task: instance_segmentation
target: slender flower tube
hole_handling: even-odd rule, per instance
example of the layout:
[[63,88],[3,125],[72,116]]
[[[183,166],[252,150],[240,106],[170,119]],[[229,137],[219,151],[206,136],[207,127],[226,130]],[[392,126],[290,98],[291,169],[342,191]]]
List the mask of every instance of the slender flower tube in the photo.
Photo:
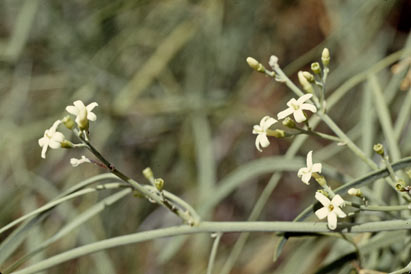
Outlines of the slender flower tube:
[[285,110],[278,113],[277,118],[279,119],[283,119],[288,116],[292,114],[293,114],[295,120],[299,123],[304,122],[306,119],[305,114],[304,116],[303,110],[308,110],[314,113],[317,111],[316,107],[313,105],[309,103],[303,103],[310,99],[313,95],[311,94],[306,94],[297,99],[297,100],[293,98],[286,103],[289,108]]
[[335,195],[331,201],[324,195],[320,192],[316,192],[315,197],[323,206],[323,208],[318,209],[315,213],[317,217],[321,220],[327,217],[328,225],[329,229],[334,230],[336,229],[337,225],[337,217],[342,218],[346,217],[347,215],[341,210],[340,206],[344,206],[344,201],[340,195]]
[[268,147],[270,143],[267,137],[267,130],[278,121],[269,116],[266,116],[261,119],[260,124],[261,125],[254,125],[252,133],[257,135],[255,143],[257,150],[262,151],[261,147],[263,148]]

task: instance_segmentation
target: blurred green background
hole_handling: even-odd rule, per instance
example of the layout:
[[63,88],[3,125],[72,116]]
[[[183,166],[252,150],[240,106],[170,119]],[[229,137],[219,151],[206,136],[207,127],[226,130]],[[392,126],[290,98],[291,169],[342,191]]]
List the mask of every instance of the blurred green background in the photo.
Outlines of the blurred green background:
[[[244,60],[250,55],[266,65],[271,54],[278,56],[280,65],[294,80],[298,69],[308,69],[310,62],[318,60],[323,48],[328,46],[332,55],[328,89],[330,94],[341,84],[389,54],[404,47],[409,31],[411,6],[408,1],[381,0],[351,1],[334,0],[278,1],[200,0],[119,1],[95,0],[80,1],[2,0],[0,4],[0,139],[0,152],[3,157],[0,163],[0,222],[2,226],[51,200],[63,190],[86,178],[104,172],[96,166],[84,165],[73,169],[68,159],[88,153],[77,150],[50,150],[46,160],[41,159],[37,141],[51,124],[65,115],[64,107],[79,99],[87,103],[96,101],[100,104],[94,111],[98,117],[90,129],[92,143],[118,168],[142,183],[147,183],[140,172],[149,165],[166,183],[166,189],[182,197],[198,209],[212,197],[216,188],[227,175],[254,159],[285,154],[292,140],[272,140],[271,145],[260,154],[255,148],[252,127],[265,115],[276,116],[293,94],[283,86],[251,70]],[[169,239],[117,248],[70,262],[51,269],[46,273],[205,273],[211,242],[208,237],[190,237],[178,250],[169,250],[178,243]],[[77,246],[98,240],[179,223],[173,215],[143,200],[129,196],[112,206],[81,228],[53,245],[30,262],[34,262]],[[271,234],[252,234],[231,273],[291,273],[284,269],[296,258],[290,257],[301,242],[291,243],[277,263],[272,263],[273,243]],[[225,221],[246,220],[272,173],[268,170],[245,179],[234,191],[202,215],[205,219]],[[284,174],[263,211],[260,220],[292,220],[302,208],[312,202],[315,187],[304,187],[293,172]],[[10,263],[54,233],[66,222],[107,195],[109,191],[77,199],[55,210],[28,238],[5,265]],[[363,85],[357,85],[333,110],[331,115],[346,132],[354,128],[360,117]],[[368,170],[346,150],[341,152],[334,144],[313,157],[335,167],[337,174],[355,177]],[[225,261],[238,236],[231,234],[223,236],[217,259],[216,274]],[[394,118],[405,91],[398,90],[407,69],[399,73],[391,106]],[[328,142],[313,138],[304,145],[296,159],[302,163],[308,150],[324,147]],[[311,273],[325,255],[319,251],[305,267],[304,273]],[[411,151],[409,128],[399,141],[405,156]],[[376,124],[369,145],[382,140],[380,127]],[[388,69],[377,75],[383,86],[392,78]],[[353,131],[356,141],[360,140],[358,131]],[[321,242],[326,251],[330,242]],[[8,233],[0,235],[1,241]]]

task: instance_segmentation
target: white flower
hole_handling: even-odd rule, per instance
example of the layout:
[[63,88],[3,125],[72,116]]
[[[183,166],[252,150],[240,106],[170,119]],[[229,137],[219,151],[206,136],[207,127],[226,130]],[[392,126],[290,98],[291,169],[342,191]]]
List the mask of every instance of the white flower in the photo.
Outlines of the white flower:
[[85,106],[83,102],[80,100],[78,100],[73,103],[74,106],[70,106],[72,105],[66,107],[66,111],[76,116],[75,122],[76,122],[80,129],[87,129],[88,125],[88,121],[94,121],[98,118],[97,117],[92,111],[98,104],[95,102],[89,104],[89,105]]
[[261,119],[260,124],[261,125],[254,125],[252,133],[254,134],[258,134],[256,138],[255,144],[257,149],[261,152],[262,150],[260,146],[264,148],[268,146],[270,144],[268,139],[267,136],[267,131],[271,126],[277,122],[278,121],[269,116],[266,116]]
[[334,230],[337,226],[337,217],[342,218],[346,217],[346,214],[341,210],[340,206],[344,205],[344,201],[341,197],[340,195],[335,195],[333,199],[330,201],[326,196],[319,192],[316,192],[315,197],[324,207],[319,209],[315,212],[316,216],[321,220],[327,217],[328,225],[329,229]]
[[76,167],[81,164],[86,163],[91,163],[90,158],[89,160],[86,156],[82,155],[81,158],[81,159],[72,158],[71,157],[70,162],[73,167]]
[[321,173],[322,168],[322,164],[321,163],[317,163],[313,164],[312,161],[312,151],[308,152],[306,160],[307,167],[301,168],[298,171],[298,176],[304,183],[308,185],[313,173]]
[[289,108],[285,110],[278,113],[277,117],[278,119],[282,119],[292,114],[293,114],[294,118],[296,122],[300,123],[306,120],[306,118],[303,112],[303,110],[308,110],[314,113],[318,110],[316,108],[314,105],[307,103],[303,103],[310,99],[313,95],[311,94],[306,94],[302,96],[297,100],[293,98],[287,102],[287,106],[289,106]]
[[45,130],[44,135],[43,137],[38,140],[38,144],[42,147],[41,157],[45,159],[46,157],[46,152],[48,148],[49,147],[53,149],[61,148],[61,144],[65,139],[64,135],[60,132],[56,131],[58,126],[61,122],[62,121],[58,120],[53,123],[53,124],[49,129]]

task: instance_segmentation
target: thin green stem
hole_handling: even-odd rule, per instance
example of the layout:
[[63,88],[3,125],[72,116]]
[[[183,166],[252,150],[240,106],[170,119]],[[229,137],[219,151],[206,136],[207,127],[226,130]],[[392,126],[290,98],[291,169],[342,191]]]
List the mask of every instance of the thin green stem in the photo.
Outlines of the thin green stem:
[[[187,234],[206,233],[218,233],[241,232],[247,231],[252,232],[287,232],[316,233],[333,232],[328,229],[327,223],[321,222],[202,222],[197,226],[193,227],[188,225],[176,226],[126,235],[104,240],[72,249],[44,260],[31,266],[29,266],[19,271],[13,272],[16,274],[28,274],[41,271],[70,260],[84,256],[88,254],[107,249],[145,241],[161,238]],[[371,222],[359,224],[354,224],[338,223],[339,229],[335,232],[347,233],[356,233],[405,230],[411,229],[411,220],[392,220],[388,221]]]
[[312,130],[307,130],[300,128],[295,128],[302,133],[313,136],[317,136],[322,138],[325,139],[340,143],[344,142],[339,138],[335,136],[319,132]]
[[129,184],[136,190],[143,194],[144,196],[158,204],[166,208],[181,218],[185,223],[192,225],[196,225],[198,222],[198,220],[194,218],[184,210],[176,206],[168,200],[163,198],[157,191],[152,191],[146,188],[120,171],[105,158],[100,154],[98,150],[94,148],[89,141],[86,140],[81,132],[75,129],[74,131],[76,135],[87,147],[102,163],[109,171],[125,182]]
[[396,176],[391,164],[387,155],[382,156],[383,159],[392,180],[395,182],[398,180],[397,176]]
[[411,210],[411,206],[410,204],[406,205],[386,206],[366,205],[361,205],[359,204],[346,201],[345,200],[345,204],[352,207],[357,208],[361,211],[379,211],[383,212],[387,211],[388,212],[392,211]]
[[207,274],[212,274],[214,266],[215,259],[216,257],[219,244],[221,238],[223,234],[221,233],[217,233],[216,235],[215,233],[215,238],[213,243],[207,269]]
[[0,234],[27,219],[33,216],[37,215],[41,213],[49,210],[66,201],[83,195],[101,190],[110,189],[116,189],[122,187],[124,187],[124,184],[120,183],[116,182],[118,183],[110,183],[94,187],[95,188],[86,188],[65,196],[56,200],[54,200],[39,208],[19,218],[8,224],[0,229]]

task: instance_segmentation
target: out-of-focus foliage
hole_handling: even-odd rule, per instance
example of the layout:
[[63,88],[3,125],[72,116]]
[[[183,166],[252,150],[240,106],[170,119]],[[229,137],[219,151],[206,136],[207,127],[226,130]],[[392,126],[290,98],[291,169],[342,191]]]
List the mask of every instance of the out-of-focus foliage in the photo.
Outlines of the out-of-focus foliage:
[[[96,101],[100,106],[94,110],[99,119],[90,128],[92,141],[108,159],[130,176],[144,183],[141,172],[146,166],[151,166],[156,176],[164,178],[166,189],[178,194],[198,208],[213,196],[213,187],[232,171],[255,158],[285,153],[291,140],[273,140],[271,146],[260,153],[255,149],[251,129],[264,115],[277,113],[292,94],[284,87],[252,71],[245,62],[246,56],[252,56],[266,64],[271,53],[277,55],[281,66],[295,79],[295,72],[319,58],[322,48],[327,46],[332,54],[331,72],[327,88],[329,93],[346,80],[367,68],[390,53],[403,47],[409,31],[409,4],[405,1],[382,0],[352,1],[319,0],[297,1],[180,0],[138,1],[72,1],[4,0],[0,2],[0,154],[0,222],[1,226],[42,205],[76,182],[102,172],[95,166],[70,167],[69,157],[79,157],[80,151],[49,151],[47,159],[42,161],[37,141],[54,121],[63,117],[65,106],[78,99],[88,102]],[[199,237],[191,237],[178,252],[169,258],[159,255],[171,242],[162,240],[110,250],[53,268],[49,273],[96,273],[97,265],[102,264],[107,273],[202,273],[207,265],[210,243]],[[33,262],[81,244],[147,229],[174,224],[180,222],[164,210],[130,196],[106,210],[98,217],[31,260]],[[269,234],[256,234],[251,237],[232,273],[284,273],[293,269],[287,261],[300,259],[290,256],[295,246],[291,244],[277,264],[272,263],[273,243]],[[291,220],[312,198],[313,189],[302,187],[294,172],[284,176],[264,210],[261,220]],[[249,178],[227,198],[202,216],[211,220],[246,220],[268,178],[268,176]],[[98,195],[90,195],[58,208],[37,228],[16,252],[14,259],[44,240],[74,216],[108,194],[104,192]],[[358,85],[334,108],[331,116],[347,131],[354,128],[361,114],[361,91],[367,86]],[[348,152],[339,153],[336,161],[328,148],[318,155],[348,176],[357,176],[368,170]],[[315,246],[313,256],[303,264],[309,274],[329,245],[329,241],[304,242],[303,248],[310,249]],[[216,268],[221,267],[238,235],[224,235],[220,248]],[[356,130],[357,140],[369,142],[365,149],[370,156],[373,142],[381,141],[381,129],[375,125],[372,139],[361,139]],[[320,148],[328,144],[313,138],[299,155],[305,155],[309,148]],[[383,87],[392,76],[388,69],[377,75]],[[405,151],[410,151],[410,134],[399,140]],[[391,105],[394,117],[401,100],[394,99]]]

